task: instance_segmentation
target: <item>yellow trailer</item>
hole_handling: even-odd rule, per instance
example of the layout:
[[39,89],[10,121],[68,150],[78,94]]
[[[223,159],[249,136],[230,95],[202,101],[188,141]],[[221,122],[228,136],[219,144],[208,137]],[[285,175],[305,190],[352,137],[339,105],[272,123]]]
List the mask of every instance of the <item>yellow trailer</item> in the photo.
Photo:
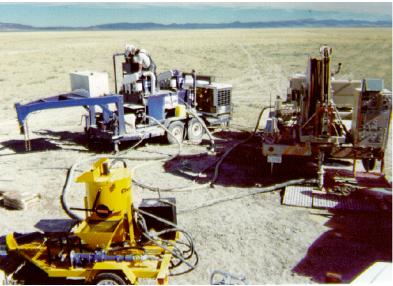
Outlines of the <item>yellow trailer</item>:
[[[143,279],[155,280],[159,284],[167,284],[171,268],[184,263],[191,269],[196,266],[186,261],[195,253],[193,249],[192,240],[188,234],[176,227],[176,215],[175,205],[172,200],[154,199],[149,201],[149,206],[155,203],[165,203],[164,207],[144,208],[134,209],[132,204],[131,175],[125,164],[120,168],[110,165],[107,158],[96,161],[92,169],[78,177],[76,181],[86,185],[85,208],[70,208],[87,213],[85,219],[77,224],[70,232],[50,234],[35,233],[19,236],[11,233],[6,236],[7,254],[16,253],[42,270],[50,277],[60,277],[74,279],[82,279],[89,284],[138,284],[138,280]],[[176,244],[183,235],[187,240],[185,245],[189,248],[184,250],[184,243]]]

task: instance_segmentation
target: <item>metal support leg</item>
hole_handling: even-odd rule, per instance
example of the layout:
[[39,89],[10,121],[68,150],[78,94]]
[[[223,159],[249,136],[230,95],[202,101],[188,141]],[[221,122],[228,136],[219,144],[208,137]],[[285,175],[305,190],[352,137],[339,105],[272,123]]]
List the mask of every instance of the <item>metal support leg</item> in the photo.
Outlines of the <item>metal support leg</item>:
[[356,156],[353,160],[353,168],[352,172],[353,170],[353,175],[356,176],[356,161],[357,163]]
[[324,187],[324,174],[323,165],[325,153],[322,151],[320,151],[318,155],[318,173],[317,171],[318,177],[318,186],[321,191]]
[[380,172],[383,173],[384,173],[384,165],[385,165],[384,161],[384,157],[381,158],[380,168]]
[[25,147],[25,151],[31,151],[31,144],[29,136],[29,131],[27,121],[26,119],[23,124],[24,128],[24,135]]
[[115,141],[114,143],[113,141],[113,146],[115,154],[119,153],[119,142]]

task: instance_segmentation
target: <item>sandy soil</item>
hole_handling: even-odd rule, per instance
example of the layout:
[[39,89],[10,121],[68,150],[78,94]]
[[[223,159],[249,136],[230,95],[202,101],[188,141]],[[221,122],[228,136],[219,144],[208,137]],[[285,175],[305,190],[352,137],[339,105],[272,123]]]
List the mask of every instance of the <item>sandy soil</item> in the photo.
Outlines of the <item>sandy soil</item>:
[[[134,43],[147,49],[152,53],[160,71],[175,68],[186,71],[194,69],[199,73],[215,75],[217,81],[234,84],[233,99],[235,106],[233,127],[251,128],[255,125],[260,108],[269,103],[269,96],[285,95],[289,77],[292,73],[304,71],[308,55],[317,53],[320,44],[328,44],[333,47],[335,63],[343,62],[342,72],[337,78],[381,77],[385,79],[385,86],[391,90],[392,66],[391,29],[268,29],[262,30],[131,32],[0,33],[0,60],[1,113],[0,132],[0,190],[31,191],[42,195],[39,205],[24,211],[14,211],[0,208],[0,236],[12,231],[25,232],[38,230],[50,220],[67,218],[60,205],[59,198],[68,168],[77,161],[95,155],[86,149],[80,118],[84,111],[75,108],[40,112],[28,119],[34,152],[24,153],[23,137],[19,134],[13,106],[14,102],[25,102],[69,90],[68,73],[75,70],[108,71],[112,75],[112,54],[123,49],[125,43]],[[172,284],[209,284],[210,273],[217,269],[245,275],[250,283],[261,284],[309,283],[323,282],[327,271],[340,272],[344,281],[349,281],[374,260],[391,260],[391,213],[380,213],[376,215],[357,213],[339,213],[282,206],[279,192],[256,195],[195,209],[209,201],[240,193],[246,194],[274,180],[292,177],[315,175],[315,166],[310,162],[302,162],[302,168],[298,168],[299,162],[282,168],[273,179],[268,176],[268,169],[262,162],[257,139],[238,149],[223,165],[220,177],[215,187],[187,192],[171,192],[163,195],[177,197],[178,224],[193,235],[201,259],[197,270],[170,280]],[[207,141],[200,146],[185,145],[181,157],[165,163],[157,162],[136,171],[135,178],[146,183],[163,188],[187,185],[198,172],[215,159],[214,155],[203,155],[198,158],[186,156],[206,151]],[[177,146],[168,146],[159,140],[154,140],[127,154],[131,156],[155,156],[157,152],[174,154]],[[218,133],[218,152],[225,150],[248,134],[234,129],[229,132]],[[83,186],[74,185],[73,196],[68,199],[75,206],[82,206]],[[136,204],[144,197],[157,197],[155,193],[134,186]],[[391,174],[391,140],[386,155],[387,173]],[[129,162],[133,167],[141,162]],[[84,164],[80,170],[90,167]]]

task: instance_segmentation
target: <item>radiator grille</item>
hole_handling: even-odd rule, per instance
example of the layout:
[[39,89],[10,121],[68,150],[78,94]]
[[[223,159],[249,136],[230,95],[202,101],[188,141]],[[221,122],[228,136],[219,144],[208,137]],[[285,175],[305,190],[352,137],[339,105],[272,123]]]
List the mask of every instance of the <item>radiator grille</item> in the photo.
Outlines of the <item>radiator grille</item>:
[[217,103],[218,106],[226,106],[230,105],[231,101],[230,96],[231,98],[231,90],[227,89],[223,89],[225,90],[218,90],[218,94]]

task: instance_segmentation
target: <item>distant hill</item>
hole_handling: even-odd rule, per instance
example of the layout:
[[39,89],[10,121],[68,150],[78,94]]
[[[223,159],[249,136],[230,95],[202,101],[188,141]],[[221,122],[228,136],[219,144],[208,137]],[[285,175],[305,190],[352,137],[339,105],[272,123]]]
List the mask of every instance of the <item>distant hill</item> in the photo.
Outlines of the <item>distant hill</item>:
[[267,28],[290,27],[392,27],[392,21],[377,21],[373,22],[371,21],[349,20],[322,20],[304,19],[302,20],[276,21],[266,22],[244,22],[220,23],[216,24],[202,23],[169,24],[145,23],[120,23],[106,24],[88,27],[88,29],[111,30],[137,30],[170,29],[215,29],[238,28]]
[[26,30],[30,30],[34,29],[34,27],[26,25],[17,24],[13,23],[1,23],[0,21],[0,31],[9,31]]
[[12,23],[0,23],[0,31],[50,31],[73,30],[84,30],[88,31],[93,30],[160,30],[183,29],[209,29],[252,28],[263,28],[308,27],[392,27],[392,21],[377,21],[355,20],[325,20],[304,19],[300,20],[275,21],[263,22],[243,22],[221,23],[214,24],[212,23],[196,23],[174,24],[161,24],[148,22],[146,23],[112,23],[83,27],[37,27]]

